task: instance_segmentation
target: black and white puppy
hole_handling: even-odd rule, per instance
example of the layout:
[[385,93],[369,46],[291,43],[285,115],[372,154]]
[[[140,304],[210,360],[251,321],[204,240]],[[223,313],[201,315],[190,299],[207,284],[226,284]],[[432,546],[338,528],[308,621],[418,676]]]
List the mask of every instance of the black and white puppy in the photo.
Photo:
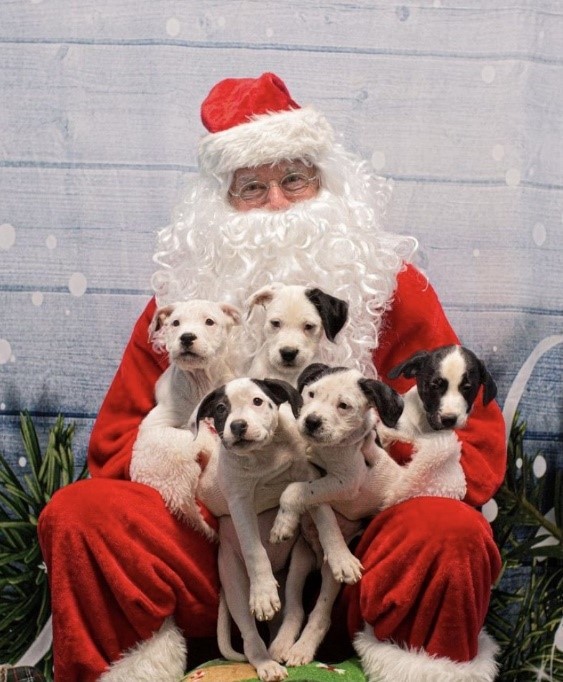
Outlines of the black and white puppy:
[[248,315],[259,305],[265,307],[265,318],[262,330],[262,344],[255,356],[248,372],[250,376],[262,378],[266,377],[283,379],[294,384],[300,372],[316,358],[320,343],[324,336],[332,342],[346,323],[348,314],[348,303],[317,288],[310,288],[298,285],[286,285],[279,283],[272,283],[255,292],[247,301]]
[[382,508],[413,497],[425,495],[463,499],[466,492],[466,479],[460,462],[461,445],[454,430],[464,428],[481,387],[483,387],[483,404],[487,405],[496,397],[497,389],[495,382],[482,361],[470,349],[457,345],[447,345],[434,350],[417,352],[389,372],[389,378],[403,377],[416,379],[416,383],[403,397],[405,409],[394,428],[380,422],[376,427],[380,443],[387,448],[394,440],[413,444],[412,461],[401,467],[383,450],[375,445],[365,454],[376,469],[380,479],[377,486]]
[[[198,407],[197,422],[212,418],[222,444],[217,460],[217,481],[226,501],[228,516],[221,516],[219,523],[219,573],[225,602],[242,635],[246,658],[256,669],[261,680],[272,682],[285,678],[287,671],[267,649],[257,630],[255,619],[270,620],[281,607],[274,570],[283,566],[291,548],[291,543],[286,543],[285,552],[278,549],[273,564],[262,539],[264,531],[257,515],[276,506],[280,495],[290,481],[306,479],[316,475],[307,460],[305,445],[296,427],[295,417],[301,404],[301,396],[289,383],[280,380],[240,378],[232,381],[209,394]],[[311,511],[330,567],[333,601],[336,596],[335,579],[353,583],[359,579],[361,568],[358,560],[350,553],[341,534],[333,510],[325,504]],[[291,649],[300,627],[289,627],[292,636],[276,643],[275,656],[292,662]],[[300,539],[295,546],[291,561],[311,568],[310,549]],[[225,618],[219,620],[218,637],[221,651],[226,657],[237,660],[223,631]],[[312,658],[318,644],[319,628],[315,626],[315,636],[303,646]],[[293,416],[278,408],[285,401],[291,405]],[[297,605],[299,600],[295,596],[290,603]],[[271,514],[267,528],[268,532],[273,518]],[[295,613],[283,615],[295,619]],[[220,614],[224,608],[223,597]]]
[[305,369],[297,382],[304,401],[298,421],[299,431],[311,447],[311,458],[314,464],[327,473],[317,480],[291,483],[280,497],[280,509],[270,535],[271,542],[281,542],[291,537],[298,526],[300,517],[303,511],[321,503],[332,504],[357,498],[367,473],[366,463],[362,449],[367,436],[373,429],[375,422],[374,408],[382,421],[390,427],[395,427],[403,409],[403,400],[396,392],[381,381],[366,378],[358,370],[339,367],[332,368],[320,363],[314,363]]

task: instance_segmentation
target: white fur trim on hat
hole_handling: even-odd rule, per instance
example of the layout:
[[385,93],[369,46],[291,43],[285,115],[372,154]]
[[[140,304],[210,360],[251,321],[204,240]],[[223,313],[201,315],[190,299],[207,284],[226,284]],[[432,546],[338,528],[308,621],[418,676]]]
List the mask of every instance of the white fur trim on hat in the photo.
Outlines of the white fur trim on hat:
[[354,646],[360,658],[365,673],[370,682],[493,682],[496,678],[498,666],[494,658],[499,648],[495,641],[483,629],[479,635],[477,656],[473,660],[466,662],[456,662],[446,658],[431,656],[422,650],[408,650],[389,642],[383,642],[376,639],[370,626],[366,624],[363,632],[357,634],[354,641]]
[[239,168],[254,167],[267,163],[273,163],[286,159],[299,159],[306,158],[315,163],[331,149],[334,136],[334,131],[324,116],[310,107],[264,114],[255,117],[250,121],[219,132],[206,135],[199,143],[199,161],[201,171],[208,174],[223,174],[233,172]]

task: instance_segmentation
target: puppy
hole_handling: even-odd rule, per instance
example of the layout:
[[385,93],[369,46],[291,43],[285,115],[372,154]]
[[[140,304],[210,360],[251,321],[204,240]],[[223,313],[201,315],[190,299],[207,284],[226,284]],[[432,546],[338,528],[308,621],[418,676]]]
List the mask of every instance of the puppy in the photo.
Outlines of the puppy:
[[[208,395],[199,406],[197,421],[212,418],[222,443],[217,462],[217,480],[227,502],[229,516],[219,518],[219,571],[222,587],[218,636],[221,651],[228,658],[239,660],[228,644],[225,629],[224,600],[242,635],[246,657],[256,669],[260,679],[270,682],[284,678],[288,673],[267,649],[257,630],[255,619],[270,620],[281,607],[274,570],[283,567],[292,543],[286,543],[285,551],[273,553],[274,566],[263,543],[265,528],[269,529],[275,510],[259,520],[257,514],[276,506],[281,493],[290,481],[306,479],[314,474],[307,460],[304,443],[297,430],[295,420],[278,407],[288,401],[295,417],[301,403],[301,396],[289,383],[280,380],[240,378],[232,381]],[[311,511],[328,560],[324,573],[330,573],[330,586],[325,584],[325,593],[332,598],[329,611],[338,590],[338,584],[331,571],[339,581],[355,582],[360,576],[360,563],[348,550],[330,507],[323,505]],[[303,616],[293,612],[288,617],[293,621],[282,627],[273,645],[276,658],[299,662],[308,656],[312,657],[326,630],[326,617],[319,616],[312,626],[313,636],[307,634],[304,641],[291,653]],[[302,569],[308,572],[312,567],[310,550],[300,537],[293,550],[289,584],[294,578],[300,585]],[[292,588],[293,603],[297,604],[296,590]]]
[[434,350],[417,352],[388,373],[392,379],[402,376],[416,379],[416,384],[403,396],[404,410],[394,429],[383,423],[377,424],[377,434],[385,448],[394,441],[408,442],[414,446],[412,459],[406,466],[400,466],[380,448],[373,446],[366,452],[371,464],[377,466],[380,476],[385,476],[385,486],[380,483],[378,495],[382,495],[381,508],[417,496],[428,495],[462,499],[466,492],[466,481],[460,461],[461,445],[454,431],[465,426],[481,386],[483,386],[483,404],[487,406],[497,395],[497,386],[482,361],[469,349],[458,345],[447,345]]
[[280,508],[270,535],[270,541],[274,543],[281,542],[291,537],[298,526],[301,513],[307,508],[322,503],[333,504],[357,497],[362,483],[367,473],[367,468],[362,449],[367,435],[372,431],[375,421],[374,406],[382,422],[391,427],[395,426],[403,410],[403,400],[396,392],[380,381],[365,378],[358,370],[338,367],[331,368],[321,363],[314,363],[304,370],[298,380],[298,388],[305,402],[298,419],[298,427],[301,434],[311,446],[311,458],[314,463],[327,473],[321,478],[304,482],[294,482],[287,487],[280,499]]
[[294,384],[300,372],[314,360],[323,336],[332,342],[347,321],[348,304],[344,301],[334,297],[317,288],[308,288],[303,286],[274,283],[262,288],[253,294],[247,302],[248,317],[256,306],[263,305],[266,311],[262,334],[263,343],[254,358],[248,373],[252,377],[265,378],[265,377],[282,379]]
[[130,471],[131,480],[151,485],[160,492],[169,509],[211,538],[215,537],[215,532],[202,517],[195,498],[199,477],[208,457],[218,448],[218,440],[208,428],[202,428],[196,437],[186,428],[189,418],[199,401],[211,390],[234,377],[227,349],[227,342],[231,328],[240,323],[240,310],[228,304],[201,300],[193,300],[164,306],[157,309],[149,328],[149,339],[158,351],[167,352],[170,365],[158,380],[155,390],[156,404],[141,423],[133,449]]

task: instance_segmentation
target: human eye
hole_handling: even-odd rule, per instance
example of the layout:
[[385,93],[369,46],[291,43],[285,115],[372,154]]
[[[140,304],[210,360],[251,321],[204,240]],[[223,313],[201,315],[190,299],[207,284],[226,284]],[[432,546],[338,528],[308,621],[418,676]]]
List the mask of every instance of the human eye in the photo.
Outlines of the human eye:
[[239,195],[244,199],[250,199],[250,200],[259,198],[267,189],[267,186],[263,183],[256,181],[250,181],[245,183],[240,190]]
[[297,172],[288,173],[281,181],[280,184],[283,190],[291,192],[299,191],[303,189],[307,186],[308,182],[308,178],[305,174]]

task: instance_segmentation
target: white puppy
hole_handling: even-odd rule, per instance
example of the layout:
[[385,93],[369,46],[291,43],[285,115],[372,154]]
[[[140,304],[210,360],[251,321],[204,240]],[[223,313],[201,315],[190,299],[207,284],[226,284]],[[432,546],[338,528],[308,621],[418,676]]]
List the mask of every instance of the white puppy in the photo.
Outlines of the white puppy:
[[[288,588],[295,610],[286,611],[287,623],[283,625],[269,653],[258,632],[254,616],[259,620],[271,620],[281,607],[274,570],[283,566],[279,551],[273,566],[263,541],[264,526],[260,527],[257,514],[276,506],[280,495],[290,481],[307,479],[315,474],[307,460],[304,443],[297,430],[295,420],[278,407],[288,401],[295,415],[301,403],[300,395],[289,383],[280,380],[239,378],[214,391],[203,400],[198,410],[197,421],[212,418],[222,442],[217,465],[217,481],[227,503],[230,517],[221,517],[219,528],[219,573],[226,603],[242,634],[246,657],[257,670],[260,679],[271,682],[283,678],[288,674],[275,658],[295,664],[311,660],[328,626],[330,611],[338,590],[338,581],[357,582],[361,573],[361,565],[347,548],[331,508],[323,505],[311,510],[328,563],[323,570],[322,602],[299,641],[294,644],[300,629],[303,616],[299,588],[289,588],[292,581],[302,587],[302,571],[310,572],[314,562],[310,550],[300,537],[294,548]],[[236,659],[223,631],[224,614],[219,621],[218,637],[221,650],[226,657]],[[286,544],[285,556],[289,553],[292,544]]]
[[407,378],[416,378],[416,384],[404,396],[404,410],[395,427],[391,428],[383,423],[377,424],[377,433],[384,448],[394,441],[408,442],[413,445],[413,457],[407,465],[400,466],[383,450],[375,446],[365,453],[378,472],[378,477],[384,477],[385,485],[381,479],[377,485],[381,509],[416,496],[427,495],[463,499],[466,492],[466,479],[460,462],[461,445],[454,430],[465,426],[479,390],[483,386],[483,404],[487,405],[497,394],[496,384],[483,363],[473,352],[459,345],[448,345],[429,351],[417,352],[388,373],[391,379],[402,375]]
[[155,390],[156,404],[141,423],[133,451],[130,469],[131,480],[151,485],[160,492],[170,510],[210,537],[215,537],[215,532],[205,521],[196,502],[196,490],[202,469],[220,443],[209,428],[201,428],[196,438],[186,427],[191,414],[201,399],[211,390],[234,377],[227,349],[228,336],[232,326],[240,322],[240,311],[229,304],[200,300],[169,304],[158,308],[149,327],[149,339],[157,350],[168,353],[170,365],[158,380]]
[[346,302],[332,296],[317,288],[309,288],[304,286],[273,283],[255,292],[248,300],[247,304],[249,317],[255,307],[260,305],[265,308],[265,317],[262,332],[262,344],[255,356],[248,372],[249,376],[260,378],[275,378],[282,379],[294,384],[301,370],[315,359],[322,339],[325,338],[332,342],[347,321],[348,307]]
[[298,526],[301,513],[313,505],[328,503],[338,508],[337,503],[353,500],[358,497],[363,482],[368,472],[362,449],[367,436],[373,429],[375,422],[374,407],[385,424],[395,426],[403,408],[403,401],[397,393],[380,381],[365,378],[358,370],[345,368],[331,368],[321,363],[314,363],[305,369],[298,379],[298,387],[305,401],[298,420],[299,431],[310,444],[312,461],[327,473],[317,480],[290,483],[280,498],[280,508],[270,536],[271,542],[280,542],[291,537]]

